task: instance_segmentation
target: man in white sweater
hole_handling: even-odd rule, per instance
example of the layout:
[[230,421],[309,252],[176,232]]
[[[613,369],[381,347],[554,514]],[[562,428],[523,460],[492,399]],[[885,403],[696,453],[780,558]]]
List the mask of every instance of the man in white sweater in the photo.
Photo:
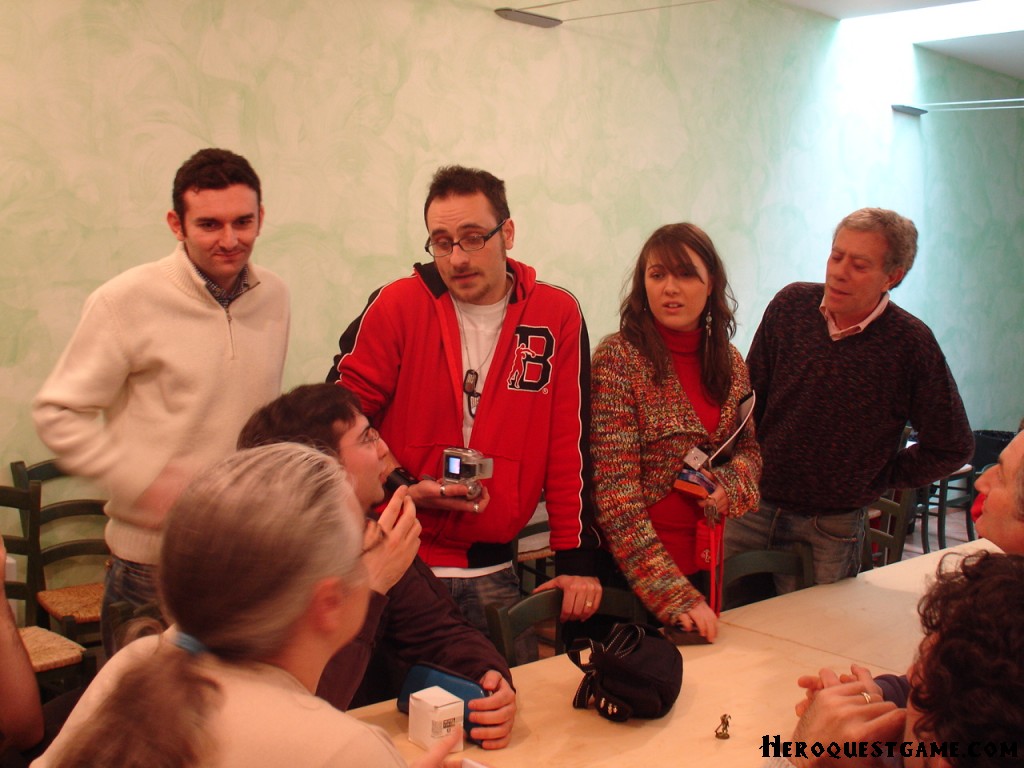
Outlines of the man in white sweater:
[[102,621],[105,650],[111,655],[116,649],[113,603],[144,607],[155,600],[152,570],[157,559],[164,516],[192,474],[233,452],[235,438],[252,411],[279,395],[288,337],[290,309],[287,288],[278,276],[248,262],[264,216],[259,178],[247,160],[225,149],[202,149],[185,162],[176,174],[167,221],[179,244],[168,257],[127,270],[98,288],[87,300],[77,330],[32,405],[37,432],[67,472],[98,480],[108,493],[106,539],[114,556],[106,581]]

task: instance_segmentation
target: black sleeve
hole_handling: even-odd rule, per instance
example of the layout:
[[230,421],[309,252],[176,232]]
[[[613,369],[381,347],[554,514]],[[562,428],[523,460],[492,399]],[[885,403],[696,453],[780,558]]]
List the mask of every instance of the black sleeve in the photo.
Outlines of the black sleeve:
[[352,704],[361,705],[395,697],[410,667],[419,662],[429,662],[477,681],[489,670],[495,669],[511,683],[512,679],[507,663],[488,638],[467,622],[447,589],[418,556],[403,576],[388,593],[388,609],[379,629],[371,661],[362,685]]
[[906,675],[900,675],[886,674],[875,677],[874,681],[882,690],[884,701],[892,702],[901,708],[906,708],[909,697],[910,689],[910,684]]
[[334,356],[332,367],[327,371],[326,383],[336,383],[340,377],[339,365],[342,358],[353,349],[366,310],[382,290],[378,287],[370,296],[363,310],[357,318],[353,320],[339,338],[339,353]]
[[389,602],[387,597],[371,590],[367,615],[362,628],[355,638],[338,651],[327,663],[317,686],[316,695],[341,711],[349,708],[362,681],[370,661],[380,629],[381,620],[385,613]]

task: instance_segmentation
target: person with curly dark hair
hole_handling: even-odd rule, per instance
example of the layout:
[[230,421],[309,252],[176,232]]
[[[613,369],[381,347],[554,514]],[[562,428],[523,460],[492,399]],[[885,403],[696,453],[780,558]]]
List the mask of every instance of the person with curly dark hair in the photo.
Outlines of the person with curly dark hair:
[[[850,673],[839,676],[828,670],[798,682],[807,689],[807,698],[796,706],[801,717],[793,734],[795,742],[897,742],[895,762],[868,756],[838,760],[825,753],[819,758],[772,758],[765,766],[897,765],[947,768],[1024,766],[1024,613],[1015,609],[1024,603],[1024,556],[983,551],[966,557],[959,567],[950,568],[945,557],[933,584],[918,606],[925,635],[906,677],[887,675],[873,681],[869,671],[854,664]],[[944,756],[932,755],[932,744],[945,749]]]

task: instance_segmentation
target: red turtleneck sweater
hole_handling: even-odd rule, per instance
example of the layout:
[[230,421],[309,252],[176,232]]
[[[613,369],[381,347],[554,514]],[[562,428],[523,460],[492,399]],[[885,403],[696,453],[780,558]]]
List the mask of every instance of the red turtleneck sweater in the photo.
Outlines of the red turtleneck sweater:
[[[673,490],[665,497],[647,509],[653,526],[666,549],[684,574],[691,575],[699,569],[695,556],[695,531],[697,520],[704,515],[695,498]],[[706,431],[711,434],[717,429],[722,406],[709,399],[701,381],[700,341],[703,328],[692,331],[674,331],[654,322],[668,349],[673,367],[684,394]]]

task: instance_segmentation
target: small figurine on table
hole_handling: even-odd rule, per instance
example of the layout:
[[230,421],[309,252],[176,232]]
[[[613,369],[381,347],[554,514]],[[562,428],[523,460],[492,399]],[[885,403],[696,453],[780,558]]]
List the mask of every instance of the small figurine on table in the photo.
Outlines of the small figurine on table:
[[729,726],[731,718],[728,714],[723,714],[720,719],[720,723],[715,732],[715,737],[719,739],[730,739]]

